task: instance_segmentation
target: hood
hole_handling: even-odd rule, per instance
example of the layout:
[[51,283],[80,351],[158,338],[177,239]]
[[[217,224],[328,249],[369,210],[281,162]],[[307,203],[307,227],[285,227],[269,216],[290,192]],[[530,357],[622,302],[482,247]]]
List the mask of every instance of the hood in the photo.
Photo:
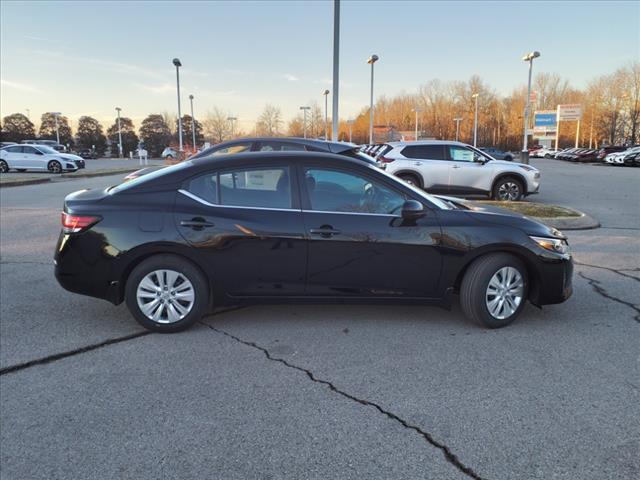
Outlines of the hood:
[[492,160],[487,164],[490,165],[502,166],[515,167],[513,166],[518,167],[533,168],[537,170],[536,168],[530,165],[526,165],[522,163],[518,162],[502,160]]
[[64,153],[59,153],[58,156],[66,160],[83,160],[82,157],[81,157],[77,155]]

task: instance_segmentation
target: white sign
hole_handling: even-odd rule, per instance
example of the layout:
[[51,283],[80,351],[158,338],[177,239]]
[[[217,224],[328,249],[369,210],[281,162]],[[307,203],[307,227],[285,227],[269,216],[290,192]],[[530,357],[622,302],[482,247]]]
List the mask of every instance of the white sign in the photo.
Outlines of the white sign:
[[573,121],[581,119],[582,112],[582,108],[581,104],[563,104],[557,106],[557,121]]

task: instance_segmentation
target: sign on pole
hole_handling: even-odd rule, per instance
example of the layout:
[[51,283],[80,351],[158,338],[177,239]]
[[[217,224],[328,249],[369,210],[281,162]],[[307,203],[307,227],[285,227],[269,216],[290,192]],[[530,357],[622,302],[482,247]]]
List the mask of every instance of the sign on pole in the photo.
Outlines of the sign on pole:
[[557,106],[557,121],[575,121],[581,119],[582,112],[582,108],[581,104],[562,104]]
[[533,137],[540,139],[544,139],[555,138],[557,127],[557,114],[556,110],[540,110],[534,112],[534,122]]

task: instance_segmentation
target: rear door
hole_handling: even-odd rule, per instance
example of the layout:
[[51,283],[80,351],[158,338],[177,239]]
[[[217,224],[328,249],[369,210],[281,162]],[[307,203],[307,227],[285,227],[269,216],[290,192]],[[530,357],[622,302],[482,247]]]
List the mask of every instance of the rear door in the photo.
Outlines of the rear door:
[[23,150],[23,146],[19,145],[14,145],[16,146],[11,146],[4,149],[3,150],[4,153],[3,158],[7,161],[9,168],[28,168],[24,165]]
[[404,147],[400,153],[407,158],[407,167],[421,174],[425,190],[436,193],[448,193],[449,189],[449,181],[451,165],[447,158],[444,144],[434,144],[432,145],[409,145]]
[[234,297],[284,296],[295,296],[303,293],[306,273],[307,246],[295,180],[287,161],[268,165],[244,166],[234,168],[208,171],[193,178],[180,189],[176,199],[175,218],[177,228],[190,245],[199,250],[204,261],[203,267],[215,281],[214,289],[221,290]]

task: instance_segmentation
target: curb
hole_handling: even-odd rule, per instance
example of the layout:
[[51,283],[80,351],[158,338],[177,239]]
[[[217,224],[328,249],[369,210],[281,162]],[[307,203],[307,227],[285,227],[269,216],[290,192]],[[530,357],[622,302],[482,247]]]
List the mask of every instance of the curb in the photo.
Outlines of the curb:
[[130,173],[140,169],[138,168],[124,168],[122,169],[116,169],[108,171],[102,171],[82,173],[68,173],[45,178],[33,179],[16,179],[15,181],[11,180],[4,182],[0,182],[0,187],[13,187],[38,184],[48,183],[60,178],[66,179],[83,178],[106,176]]
[[584,213],[568,207],[563,207],[581,214],[579,217],[556,217],[554,218],[530,217],[542,223],[560,230],[583,230],[596,229],[601,226],[600,222],[588,215]]
[[28,179],[12,181],[4,182],[0,182],[0,187],[11,187],[29,185],[47,183],[52,180],[49,178],[44,178],[42,179]]

